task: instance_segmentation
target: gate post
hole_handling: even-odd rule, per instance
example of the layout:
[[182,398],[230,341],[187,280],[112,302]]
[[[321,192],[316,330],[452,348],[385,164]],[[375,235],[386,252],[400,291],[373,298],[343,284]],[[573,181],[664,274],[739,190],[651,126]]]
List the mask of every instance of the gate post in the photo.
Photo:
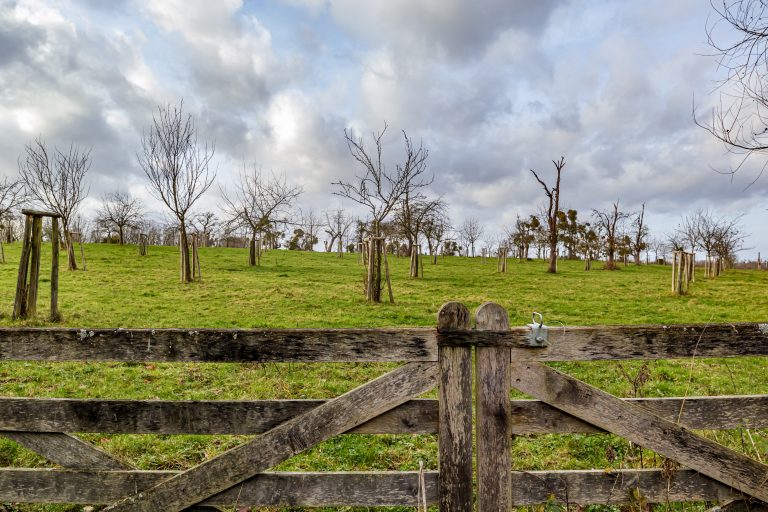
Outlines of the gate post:
[[[511,350],[507,347],[487,347],[477,346],[476,351],[476,379],[477,477],[477,503],[479,512],[503,511],[512,509],[511,464],[511,407],[509,395],[511,387]],[[481,330],[509,330],[509,321],[507,311],[496,303],[486,302],[476,310],[476,329]]]
[[[472,389],[471,346],[438,346],[439,374],[439,509],[442,512],[471,512],[473,507],[472,414]],[[448,302],[442,306],[438,314],[437,331],[468,330],[470,326],[470,315],[468,310],[463,304],[456,302]]]

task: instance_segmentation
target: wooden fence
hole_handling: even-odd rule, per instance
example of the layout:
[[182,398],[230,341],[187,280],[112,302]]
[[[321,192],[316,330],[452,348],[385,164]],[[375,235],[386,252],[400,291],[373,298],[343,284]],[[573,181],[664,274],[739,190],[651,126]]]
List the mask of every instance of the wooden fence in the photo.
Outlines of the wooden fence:
[[[490,302],[477,309],[474,330],[466,306],[449,302],[439,311],[437,329],[300,329],[294,330],[120,329],[0,329],[0,360],[52,361],[405,362],[401,367],[330,400],[192,401],[0,398],[0,430],[3,435],[35,451],[64,469],[0,468],[0,502],[110,504],[107,511],[210,510],[218,506],[416,506],[420,486],[429,504],[438,504],[442,511],[497,510],[542,503],[609,504],[629,503],[641,496],[646,502],[715,501],[750,498],[768,502],[768,466],[697,435],[688,429],[768,428],[768,395],[645,399],[620,399],[546,366],[544,362],[768,355],[768,324],[571,327],[551,331],[548,347],[530,347],[528,328],[510,328],[505,309]],[[329,438],[346,433],[439,433],[439,472],[340,472],[304,473],[268,472],[273,466]],[[513,471],[510,447],[514,435],[552,433],[592,433],[608,431],[680,463],[684,470]],[[186,471],[140,471],[66,432],[97,432],[109,434],[260,434],[249,441]],[[524,392],[536,400],[509,400],[511,387]],[[416,398],[438,384],[438,400]]]

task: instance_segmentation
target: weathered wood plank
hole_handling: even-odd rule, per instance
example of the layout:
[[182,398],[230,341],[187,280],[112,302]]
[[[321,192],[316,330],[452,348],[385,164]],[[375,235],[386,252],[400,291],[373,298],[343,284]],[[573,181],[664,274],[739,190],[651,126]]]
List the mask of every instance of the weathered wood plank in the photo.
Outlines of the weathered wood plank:
[[649,503],[657,503],[695,501],[720,501],[743,496],[739,492],[731,488],[692,470],[677,470],[668,475],[656,469],[626,470],[608,471],[602,470],[513,472],[512,483],[515,493],[514,506],[523,506],[534,505],[546,502],[551,498],[556,502],[582,505],[593,504],[638,504],[637,497],[642,497]]
[[[510,363],[510,349],[506,347],[477,347],[475,356],[476,372],[475,398],[477,441],[477,506],[479,511],[503,511],[512,509],[511,463],[511,412],[509,392],[511,386]],[[489,302],[480,305],[475,314],[477,330],[505,330],[509,328],[509,320],[506,310],[497,304]]]
[[514,327],[508,331],[474,331],[469,335],[459,332],[447,332],[438,334],[438,343],[442,345],[508,346],[512,349],[511,360],[561,361],[628,359],[662,359],[698,357],[723,357],[768,355],[768,323],[736,323],[728,324],[646,325],[604,326],[552,328],[549,333],[550,342],[547,348],[526,348],[527,327]]
[[[323,404],[325,400],[192,401],[73,399],[23,398],[0,398],[0,430],[40,432],[96,432],[112,434],[220,434],[233,435],[262,433],[280,424]],[[736,396],[623,399],[671,421],[677,421],[681,409],[680,424],[690,429],[768,428],[768,395]],[[538,400],[510,400],[512,435],[559,433],[595,433],[603,430]],[[353,429],[347,433],[384,434],[409,434],[438,433],[438,400],[415,398]]]
[[[473,505],[472,429],[472,359],[471,346],[462,347],[440,347],[439,352],[439,471],[440,502],[439,507],[441,512],[471,512]],[[450,302],[443,305],[438,314],[438,331],[450,329],[469,329],[470,315],[465,305],[457,302]]]
[[[714,430],[744,428],[768,428],[768,395],[754,395],[752,396],[727,396],[672,398],[655,398],[621,399],[627,402],[647,410],[669,421],[676,422],[689,429]],[[600,428],[561,411],[543,402],[535,400],[513,400],[511,404],[513,413],[512,420],[513,434],[581,433],[604,432]]]
[[[206,500],[201,504],[217,506],[282,506],[415,506],[418,489],[418,472],[324,472],[320,473],[262,473]],[[124,496],[151,487],[180,473],[171,471],[118,471],[109,473],[0,468],[0,502],[12,502],[63,503],[100,505],[114,502]],[[425,480],[428,504],[437,503],[437,472],[425,472]]]
[[[95,432],[115,434],[259,434],[324,404],[327,400],[196,401],[69,399],[13,398],[0,398],[0,430],[14,430],[44,432]],[[437,400],[418,399],[407,402],[349,431],[349,433],[436,433],[438,409]]]
[[367,362],[438,361],[434,329],[309,329],[263,330],[159,329],[84,329],[0,328],[0,360],[95,361],[194,361],[221,362]]
[[[722,501],[740,498],[740,493],[692,470],[674,471],[668,478],[659,470],[627,470],[617,471],[589,470],[585,471],[550,471],[512,472],[512,481],[516,490],[514,506],[536,505],[554,499],[557,503],[586,504],[626,504],[636,502],[632,496],[635,490],[650,503],[693,501]],[[202,504],[220,506],[302,506],[330,507],[337,506],[415,506],[418,486],[418,472],[373,472],[269,473],[260,474],[206,500]],[[172,471],[121,471],[101,472],[3,468],[0,472],[0,502],[36,503],[108,504],[137,490],[149,488],[178,474]],[[434,505],[438,502],[437,472],[425,472],[427,504]]]
[[768,466],[707,439],[694,434],[684,428],[598,389],[536,362],[519,363],[512,362],[512,385],[519,390],[590,423],[679,462],[710,477],[763,501],[768,501]]
[[437,341],[447,346],[502,346],[511,348],[513,360],[566,361],[619,359],[651,359],[701,357],[722,357],[768,355],[768,323],[741,324],[646,326],[574,327],[552,330],[550,347],[534,349],[524,347],[527,329],[516,327],[508,331],[477,331],[449,329],[437,335],[434,329],[307,329],[263,330],[159,329],[68,329],[0,328],[0,360],[95,361],[197,361],[220,362],[284,362],[297,361],[314,362],[437,361]]
[[69,469],[98,470],[123,470],[132,469],[130,465],[124,463],[114,458],[109,454],[92,445],[65,433],[21,432],[1,432],[0,434],[13,441],[37,453],[48,460]]
[[342,433],[373,418],[413,397],[425,392],[435,385],[437,366],[429,363],[409,363],[272,429],[248,442],[230,450],[147,490],[137,493],[110,506],[105,510],[122,511],[149,512],[159,510],[175,511],[190,506],[243,481],[335,435]]

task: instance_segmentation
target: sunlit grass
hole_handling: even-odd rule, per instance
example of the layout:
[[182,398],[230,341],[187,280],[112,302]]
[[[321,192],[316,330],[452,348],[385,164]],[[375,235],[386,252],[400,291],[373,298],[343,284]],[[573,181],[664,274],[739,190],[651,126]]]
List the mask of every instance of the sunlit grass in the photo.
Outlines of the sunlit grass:
[[[446,301],[457,299],[473,310],[484,301],[495,301],[508,309],[512,325],[528,324],[532,311],[539,311],[552,326],[569,325],[762,321],[768,320],[768,272],[730,271],[718,279],[698,278],[689,295],[681,298],[670,293],[671,268],[660,266],[622,267],[620,271],[582,270],[582,262],[561,262],[558,275],[545,274],[546,263],[509,261],[509,273],[498,274],[495,261],[442,256],[436,266],[426,261],[424,279],[408,279],[408,259],[390,258],[396,304],[366,304],[362,295],[362,269],[355,255],[269,251],[260,267],[248,267],[245,249],[201,248],[203,281],[185,285],[178,283],[178,254],[173,247],[150,247],[148,257],[139,257],[134,246],[86,245],[88,271],[62,272],[59,299],[63,327],[196,327],[201,328],[434,326],[437,309]],[[8,362],[0,364],[0,396],[158,399],[249,399],[334,397],[396,366],[381,364],[242,364],[50,363]],[[435,435],[348,436],[339,436],[279,465],[282,470],[416,470],[421,460],[429,470],[437,467]],[[650,379],[639,390],[643,396],[666,396],[768,393],[768,371],[765,358],[650,362]],[[518,469],[565,469],[640,466],[639,452],[623,440],[608,435],[553,435],[516,438],[513,460]],[[86,434],[82,437],[141,469],[185,469],[247,440],[248,436],[155,436]],[[0,326],[46,325],[50,247],[44,246],[39,318],[23,323],[11,321],[19,252],[17,243],[5,247],[8,262],[0,267]],[[642,362],[623,362],[623,373],[616,362],[560,363],[555,367],[615,394],[628,397],[634,391],[624,374],[635,375]],[[768,456],[768,432],[753,430],[754,447],[737,432],[706,434],[755,457],[755,452]],[[47,468],[48,462],[8,441],[0,440],[0,464]],[[643,465],[654,465],[652,454],[646,452]],[[65,510],[61,508],[38,507],[33,510]]]

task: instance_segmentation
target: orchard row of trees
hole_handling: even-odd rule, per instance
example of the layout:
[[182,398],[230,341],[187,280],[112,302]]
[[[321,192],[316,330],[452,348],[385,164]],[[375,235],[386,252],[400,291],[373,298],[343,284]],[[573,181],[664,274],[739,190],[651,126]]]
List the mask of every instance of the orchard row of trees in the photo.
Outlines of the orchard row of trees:
[[737,219],[717,218],[703,210],[683,219],[679,228],[661,240],[651,237],[645,221],[645,205],[637,212],[622,211],[618,201],[606,209],[594,209],[585,221],[575,209],[561,209],[560,185],[566,159],[553,160],[555,176],[552,186],[531,169],[545,193],[545,203],[537,213],[517,218],[514,225],[503,227],[499,236],[485,236],[486,230],[476,218],[468,218],[460,226],[453,226],[444,200],[428,191],[435,177],[428,172],[428,149],[402,132],[404,155],[392,169],[384,164],[383,141],[388,126],[372,135],[372,146],[349,130],[343,134],[358,170],[353,179],[334,182],[334,194],[351,201],[368,212],[366,218],[356,218],[341,209],[318,213],[296,208],[303,189],[282,175],[264,172],[255,164],[243,164],[233,189],[221,188],[220,213],[194,211],[195,203],[214,184],[216,173],[211,164],[216,149],[213,144],[198,141],[196,123],[180,105],[159,107],[143,137],[136,157],[148,180],[148,190],[167,207],[165,220],[150,220],[141,201],[120,190],[105,195],[94,219],[87,223],[76,213],[89,192],[85,178],[91,164],[90,151],[71,144],[68,150],[49,149],[41,137],[26,145],[18,161],[19,179],[6,179],[0,186],[0,214],[8,238],[20,229],[20,222],[13,222],[18,206],[29,199],[61,216],[70,270],[78,268],[72,247],[74,233],[90,241],[137,242],[141,233],[149,244],[179,245],[181,252],[181,280],[190,282],[189,233],[193,233],[200,245],[249,246],[249,265],[258,265],[261,248],[285,247],[296,250],[313,250],[322,237],[326,251],[355,252],[369,242],[378,248],[372,254],[373,280],[379,293],[381,289],[381,252],[412,257],[411,278],[420,276],[421,252],[425,249],[436,264],[438,253],[475,255],[479,243],[487,256],[501,249],[521,259],[529,258],[534,247],[538,258],[549,258],[549,272],[556,272],[558,257],[585,259],[587,269],[591,260],[604,256],[606,268],[613,269],[617,257],[641,262],[641,252],[654,250],[656,259],[668,249],[700,250],[731,260],[745,239]]

